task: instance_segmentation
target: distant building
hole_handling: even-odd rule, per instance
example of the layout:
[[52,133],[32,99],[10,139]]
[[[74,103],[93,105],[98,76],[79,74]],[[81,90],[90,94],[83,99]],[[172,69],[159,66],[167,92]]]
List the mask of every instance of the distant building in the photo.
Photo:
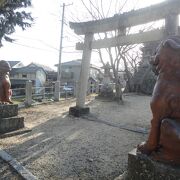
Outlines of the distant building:
[[[61,85],[64,86],[68,86],[76,89],[77,91],[77,84],[79,81],[81,68],[81,64],[82,60],[81,59],[77,59],[77,60],[68,61],[68,62],[61,63]],[[87,93],[92,93],[96,91],[97,87],[99,87],[100,78],[101,80],[102,78],[102,74],[99,67],[96,66],[91,64],[89,72],[87,72],[89,75],[87,90]],[[57,65],[56,65],[54,66],[59,66]]]
[[56,72],[51,68],[45,65],[40,64],[32,62],[32,63],[29,64],[28,67],[37,67],[41,68],[45,71],[46,75],[46,81],[48,82],[52,82],[57,80],[57,72]]
[[[74,60],[67,62],[62,63],[61,66],[61,84],[64,84],[72,86],[77,82],[79,81],[80,74],[81,68],[81,61],[79,58],[78,60]],[[90,74],[89,75],[90,79],[93,79],[93,83],[94,81],[98,81],[100,72],[100,68],[96,66],[91,64],[90,67],[90,72],[86,72]]]
[[31,80],[33,84],[34,87],[41,87],[48,83],[56,80],[57,73],[52,69],[46,66],[34,63],[30,63],[29,65],[17,68],[12,67],[12,69],[10,73],[10,77],[12,86],[12,88],[24,88],[26,83],[26,81]]

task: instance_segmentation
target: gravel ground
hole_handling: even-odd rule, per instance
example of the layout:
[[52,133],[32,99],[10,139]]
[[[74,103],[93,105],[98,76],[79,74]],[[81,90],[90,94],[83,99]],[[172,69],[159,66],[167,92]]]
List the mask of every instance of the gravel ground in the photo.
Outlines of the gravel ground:
[[91,109],[91,113],[89,117],[85,118],[75,118],[68,115],[68,111],[69,107],[74,105],[74,100],[38,106],[21,110],[20,115],[25,117],[25,123],[27,127],[32,128],[32,132],[25,134],[6,138],[0,140],[0,147],[5,150],[25,166],[29,171],[40,179],[70,180],[71,179],[76,180],[84,179],[82,180],[96,179],[109,180],[113,179],[126,170],[127,166],[127,158],[128,152],[132,150],[136,145],[148,137],[144,134],[121,129],[120,126],[127,127],[131,129],[145,128],[149,129],[151,115],[149,105],[150,97],[148,96],[127,95],[129,96],[125,96],[125,101],[123,105],[119,105],[115,102],[106,101],[95,99],[89,105]]

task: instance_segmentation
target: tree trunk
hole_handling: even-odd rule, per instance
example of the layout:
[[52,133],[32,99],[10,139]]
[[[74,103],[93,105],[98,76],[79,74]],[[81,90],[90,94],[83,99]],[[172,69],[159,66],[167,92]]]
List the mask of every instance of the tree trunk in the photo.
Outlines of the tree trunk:
[[116,92],[115,97],[115,99],[119,102],[123,102],[123,97],[122,86],[118,81],[115,85]]
[[127,70],[125,70],[127,78],[127,80],[126,89],[129,91],[127,92],[132,92],[131,83],[131,76],[129,71]]
[[128,69],[128,64],[125,57],[123,55],[122,57],[124,58],[122,58],[124,62],[125,71],[127,78],[127,85],[126,86],[128,87],[126,87],[129,93],[130,91],[131,93],[131,77],[130,73]]

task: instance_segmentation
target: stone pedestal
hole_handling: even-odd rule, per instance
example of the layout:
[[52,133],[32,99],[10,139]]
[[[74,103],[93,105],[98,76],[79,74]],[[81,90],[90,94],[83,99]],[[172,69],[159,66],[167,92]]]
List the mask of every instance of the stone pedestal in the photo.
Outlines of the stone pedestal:
[[6,104],[5,105],[1,104],[0,107],[0,134],[6,133],[12,131],[17,130],[24,127],[24,119],[23,117],[19,117],[18,114],[18,105],[14,105]]
[[176,180],[180,179],[180,166],[175,166],[158,162],[143,154],[140,154],[136,152],[136,149],[135,149],[129,153],[128,156],[128,171],[127,175],[125,179],[128,180]]
[[89,107],[87,107],[81,108],[76,106],[74,107],[70,107],[69,110],[69,115],[72,115],[76,117],[79,117],[86,114],[89,114],[90,110]]
[[18,105],[11,105],[7,104],[7,105],[0,104],[0,118],[6,118],[16,116],[18,115]]

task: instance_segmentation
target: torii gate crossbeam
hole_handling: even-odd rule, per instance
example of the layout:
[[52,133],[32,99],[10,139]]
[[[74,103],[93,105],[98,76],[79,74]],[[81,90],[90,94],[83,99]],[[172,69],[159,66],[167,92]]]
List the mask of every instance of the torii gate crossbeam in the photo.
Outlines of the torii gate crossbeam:
[[115,29],[119,29],[121,27],[130,27],[139,25],[158,20],[163,19],[167,17],[171,14],[179,14],[180,10],[180,1],[178,0],[167,0],[159,4],[140,9],[134,11],[134,10],[119,15],[115,15],[112,17],[100,20],[95,21],[81,22],[78,23],[70,22],[70,26],[73,30],[74,28],[75,33],[79,35],[83,35],[89,33],[89,32],[94,33],[98,33],[115,30]]
[[[80,116],[81,114],[88,113],[89,111],[88,107],[85,107],[85,102],[89,72],[91,53],[91,49],[97,49],[111,47],[126,45],[142,43],[154,41],[161,40],[170,35],[177,35],[179,30],[178,23],[179,22],[178,15],[180,12],[180,0],[167,0],[162,3],[145,8],[134,11],[126,12],[122,14],[113,16],[113,17],[101,20],[93,21],[78,23],[74,23],[70,22],[70,27],[74,30],[76,34],[81,35],[85,35],[85,39],[83,44],[81,43],[77,43],[77,50],[83,50],[81,69],[80,76],[78,92],[76,106],[70,108],[69,113],[76,116]],[[93,41],[93,37],[94,33],[99,33],[103,32],[116,30],[121,29],[125,29],[128,27],[134,26],[154,21],[160,19],[165,19],[165,29],[159,29],[151,31],[138,33],[139,34],[124,35],[116,37]]]

